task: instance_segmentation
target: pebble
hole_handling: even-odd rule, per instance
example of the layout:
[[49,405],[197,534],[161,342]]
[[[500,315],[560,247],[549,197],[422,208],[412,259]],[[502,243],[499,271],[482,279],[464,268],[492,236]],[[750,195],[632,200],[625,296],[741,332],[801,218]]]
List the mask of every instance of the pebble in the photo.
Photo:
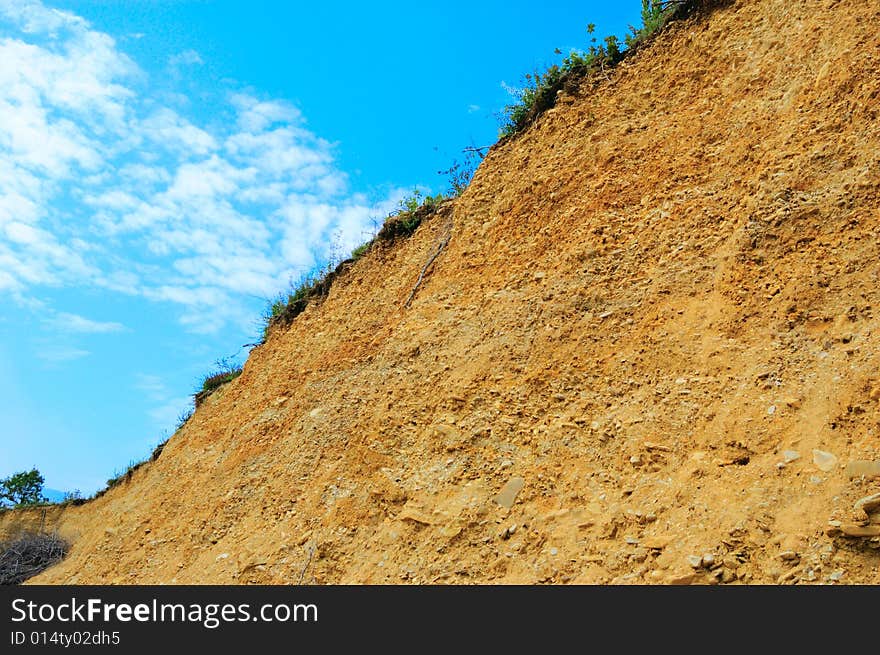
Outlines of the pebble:
[[848,463],[846,467],[846,474],[850,479],[860,477],[880,477],[880,460],[871,461],[863,460],[856,460]]
[[634,466],[639,466],[642,464],[642,460],[640,455],[634,455],[629,458],[630,463]]
[[813,462],[822,472],[829,472],[837,465],[838,461],[836,456],[829,452],[816,449],[812,449],[813,458]]
[[788,571],[783,573],[777,577],[777,583],[781,584],[793,579],[801,572],[799,567],[796,566]]
[[712,553],[707,553],[702,556],[702,566],[706,568],[711,568],[715,565],[716,561],[715,555]]
[[829,575],[829,580],[834,581],[838,581],[842,578],[844,574],[844,570],[836,570]]
[[669,578],[667,582],[668,585],[689,585],[693,583],[696,577],[692,572],[688,574],[680,575],[675,575]]
[[523,488],[525,484],[525,480],[521,477],[512,477],[505,485],[495,498],[495,501],[500,505],[506,508],[511,509],[518,494]]
[[696,555],[691,555],[686,558],[688,562],[691,567],[696,569],[701,568],[703,560],[702,556]]
[[874,525],[862,526],[851,524],[842,524],[838,530],[847,536],[854,537],[880,537],[880,525]]
[[782,453],[785,463],[790,463],[800,459],[801,456],[799,452],[795,450],[786,450]]
[[880,493],[876,493],[859,499],[854,505],[855,510],[862,510],[866,513],[871,515],[875,510],[880,509]]
[[558,555],[558,551],[559,552],[557,548],[554,547],[549,550],[551,556],[555,556]]
[[648,551],[643,548],[638,548],[631,554],[630,559],[633,561],[639,563],[643,562],[647,559]]
[[661,550],[674,540],[675,536],[663,535],[656,536],[648,537],[643,540],[642,545],[646,548],[650,549]]
[[467,438],[457,427],[446,424],[441,424],[433,426],[433,433],[438,439],[446,450],[450,452],[460,449],[466,444]]
[[789,551],[784,551],[779,554],[780,559],[784,561],[794,561],[800,558],[799,557],[798,554],[794,551],[787,550]]
[[772,405],[768,407],[767,412],[768,415],[774,415],[776,412],[776,405]]
[[626,537],[625,540],[627,544],[633,545],[637,545],[640,543],[638,538],[630,537]]

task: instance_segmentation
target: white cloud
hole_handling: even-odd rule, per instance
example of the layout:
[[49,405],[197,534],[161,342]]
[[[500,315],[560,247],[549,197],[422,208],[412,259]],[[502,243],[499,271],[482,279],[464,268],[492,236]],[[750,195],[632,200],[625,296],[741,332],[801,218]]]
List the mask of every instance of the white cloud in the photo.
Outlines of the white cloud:
[[250,95],[243,93],[231,95],[230,102],[237,109],[239,129],[244,133],[259,133],[265,131],[276,123],[298,124],[302,118],[298,109],[288,103],[280,101],[262,101]]
[[186,410],[192,408],[193,400],[192,396],[173,396],[162,378],[152,374],[140,373],[135,376],[133,387],[142,393],[154,406],[146,412],[157,426],[164,429],[169,429],[175,427]]
[[0,15],[13,19],[18,23],[23,31],[30,33],[48,33],[54,35],[60,28],[84,25],[84,21],[72,14],[43,6],[41,3],[28,0],[1,0],[0,5]]
[[58,346],[54,347],[41,348],[36,351],[36,356],[43,361],[54,364],[67,362],[83,358],[91,354],[89,351],[73,347]]
[[94,334],[99,334],[117,332],[124,330],[125,326],[117,322],[107,322],[95,321],[72,313],[60,312],[48,321],[54,328],[60,331],[67,332]]
[[216,149],[217,144],[214,138],[207,132],[193,125],[169,108],[163,108],[135,126],[140,133],[152,141],[156,146],[172,150],[184,155],[195,156],[203,156]]
[[200,55],[195,50],[189,49],[169,57],[169,66],[172,68],[176,68],[188,65],[201,65],[204,63]]
[[119,168],[120,182],[130,184],[142,190],[145,186],[150,187],[160,184],[167,183],[171,180],[170,174],[165,169],[141,164],[129,164]]
[[174,429],[186,411],[192,407],[193,401],[191,396],[189,397],[178,397],[167,400],[160,405],[151,409],[148,413],[152,420],[159,426],[166,429]]
[[[9,24],[0,41],[0,231],[0,292],[11,293],[22,304],[41,287],[95,287],[180,306],[182,324],[195,332],[215,331],[228,321],[241,323],[245,296],[271,297],[294,276],[307,272],[331,252],[334,237],[340,250],[349,250],[363,241],[390,208],[388,199],[374,204],[349,192],[349,178],[335,163],[334,146],[308,130],[302,113],[290,103],[249,92],[231,93],[203,120],[179,113],[186,102],[168,101],[177,91],[152,92],[149,77],[117,47],[116,41],[73,14],[57,11],[37,2],[0,0],[0,22]],[[108,332],[123,328],[120,324],[69,318],[68,330],[84,332]],[[196,51],[184,51],[169,58],[171,67],[199,65],[204,62]]]

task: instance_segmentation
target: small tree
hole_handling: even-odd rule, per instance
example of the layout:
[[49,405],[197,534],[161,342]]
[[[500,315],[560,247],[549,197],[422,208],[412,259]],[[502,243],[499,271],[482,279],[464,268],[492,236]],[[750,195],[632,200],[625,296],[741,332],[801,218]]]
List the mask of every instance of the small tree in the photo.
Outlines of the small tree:
[[42,494],[44,479],[38,470],[35,468],[29,471],[18,472],[0,482],[0,501],[6,501],[16,506],[23,506],[37,504],[48,501]]

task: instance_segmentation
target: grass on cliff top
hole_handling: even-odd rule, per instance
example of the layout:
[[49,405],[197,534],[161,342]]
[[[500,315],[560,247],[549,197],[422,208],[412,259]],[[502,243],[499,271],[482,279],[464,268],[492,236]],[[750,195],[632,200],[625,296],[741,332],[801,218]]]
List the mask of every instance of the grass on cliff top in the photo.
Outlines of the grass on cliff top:
[[[586,28],[592,40],[586,51],[571,51],[559,64],[525,76],[525,87],[519,91],[517,101],[504,109],[500,137],[505,138],[522,132],[543,113],[554,106],[559,92],[574,86],[583,76],[603,75],[655,35],[672,20],[686,16],[699,7],[716,4],[724,0],[642,0],[642,27],[630,27],[630,32],[621,40],[612,34],[599,44],[593,34],[596,26],[589,24]],[[348,258],[338,262],[330,261],[321,269],[305,276],[270,302],[262,317],[261,343],[265,343],[273,326],[290,324],[311,302],[325,298],[335,278],[349,266],[369,252],[376,244],[408,237],[446,201],[459,196],[467,187],[476,169],[473,154],[486,148],[472,149],[470,158],[463,164],[455,161],[449,170],[439,172],[448,176],[449,191],[435,195],[423,195],[418,189],[402,200],[395,211],[388,216],[376,236],[353,250]],[[218,369],[204,376],[196,396],[196,407],[203,398],[241,374],[242,366],[230,365],[221,359]],[[96,499],[121,482],[130,480],[135,471],[148,462],[157,460],[167,443],[167,439],[157,446],[149,459],[138,462],[132,461],[124,471],[115,473],[107,482],[107,487],[96,494]],[[179,417],[177,429],[182,428],[193,414],[192,408]],[[78,496],[67,501],[79,504],[87,501]]]
[[[594,35],[595,25],[591,23],[586,27],[591,42],[586,51],[573,50],[558,64],[553,65],[542,72],[538,71],[524,76],[525,86],[517,91],[517,101],[504,108],[500,133],[501,138],[509,137],[522,132],[542,114],[554,106],[559,92],[576,85],[578,80],[591,75],[605,75],[628,55],[646,42],[663,28],[670,21],[688,14],[702,4],[706,4],[712,0],[642,0],[642,26],[638,28],[631,26],[622,41],[615,35],[607,36],[601,44]],[[562,54],[557,48],[556,54]]]
[[[400,201],[397,209],[388,216],[376,236],[352,251],[349,257],[338,262],[331,261],[317,272],[308,275],[272,300],[262,318],[262,336],[261,343],[265,343],[271,328],[277,325],[289,325],[313,301],[325,298],[329,291],[335,278],[349,266],[369,252],[377,243],[388,242],[411,236],[426,218],[433,214],[442,203],[459,195],[468,184],[464,183],[461,187],[454,187],[448,192],[432,195],[424,195],[418,189]],[[460,165],[456,164],[449,171],[458,171]],[[471,169],[468,181],[473,172]]]

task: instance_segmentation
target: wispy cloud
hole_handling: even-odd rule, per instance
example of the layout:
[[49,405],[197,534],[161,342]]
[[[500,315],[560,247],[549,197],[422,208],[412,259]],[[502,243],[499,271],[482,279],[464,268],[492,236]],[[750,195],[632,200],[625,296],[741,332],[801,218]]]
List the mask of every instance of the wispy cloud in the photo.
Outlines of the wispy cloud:
[[161,377],[151,374],[139,373],[135,375],[134,387],[138,390],[144,393],[153,400],[164,400],[168,394],[167,389]]
[[204,63],[200,55],[195,50],[189,49],[182,52],[170,56],[168,61],[170,68],[178,68],[182,66],[202,65]]
[[192,407],[193,400],[191,396],[173,396],[160,376],[149,374],[141,373],[136,375],[134,385],[137,390],[142,392],[151,402],[153,406],[146,412],[156,425],[165,428],[176,425],[180,417],[187,409]]
[[62,312],[47,321],[51,326],[60,331],[87,334],[101,334],[124,331],[125,327],[123,324],[116,322],[104,322],[92,320],[75,314]]
[[[0,24],[7,36],[0,38],[0,233],[0,290],[25,303],[43,287],[95,287],[180,306],[180,321],[194,333],[219,329],[227,321],[242,321],[244,296],[269,296],[328,256],[334,234],[340,248],[356,247],[391,208],[396,192],[377,202],[351,192],[347,175],[335,164],[334,146],[309,130],[300,111],[289,102],[233,90],[218,103],[210,121],[201,121],[157,100],[148,75],[121,51],[111,36],[98,31],[80,17],[28,0],[0,0]],[[121,325],[80,318],[67,323],[71,331],[99,333],[122,329]],[[203,59],[193,50],[171,56],[170,67],[200,65]]]
[[49,347],[36,350],[36,356],[43,361],[54,364],[67,362],[83,358],[91,354],[90,351],[72,347],[57,346],[59,347]]
[[192,403],[192,397],[178,397],[169,400],[149,410],[148,414],[157,426],[161,426],[165,427],[178,425],[177,424],[187,409],[191,409]]

